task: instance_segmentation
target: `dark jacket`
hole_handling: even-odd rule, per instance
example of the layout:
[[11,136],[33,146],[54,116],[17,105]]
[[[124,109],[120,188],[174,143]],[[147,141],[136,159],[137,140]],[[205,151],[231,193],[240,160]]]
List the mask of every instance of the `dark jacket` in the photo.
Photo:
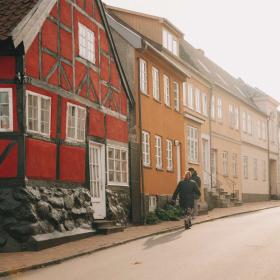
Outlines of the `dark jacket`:
[[[195,181],[200,191],[201,187],[201,180],[199,176],[198,177],[196,170],[192,175],[191,180]],[[195,194],[195,199],[199,199],[201,197],[196,195]]]
[[173,195],[172,200],[176,200],[176,199],[179,193],[179,203],[181,208],[185,209],[194,207],[194,202],[195,196],[196,194],[199,198],[201,194],[196,182],[191,179],[190,180],[186,180],[180,181]]

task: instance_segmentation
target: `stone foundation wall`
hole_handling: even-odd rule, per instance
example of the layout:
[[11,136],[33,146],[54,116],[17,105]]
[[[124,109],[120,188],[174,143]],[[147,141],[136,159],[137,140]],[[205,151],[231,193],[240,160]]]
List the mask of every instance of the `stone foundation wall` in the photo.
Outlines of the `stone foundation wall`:
[[82,186],[78,187],[67,186],[69,187],[59,187],[55,184],[51,185],[32,183],[34,184],[24,187],[4,188],[0,189],[0,252],[15,251],[19,251],[28,249],[28,243],[31,236],[36,235],[55,232],[56,231],[61,232],[70,231],[75,228],[83,226],[91,227],[93,220],[93,213],[90,192]]
[[244,193],[243,192],[242,197],[243,202],[255,202],[266,201],[270,200],[270,195],[268,194],[258,194],[248,193]]

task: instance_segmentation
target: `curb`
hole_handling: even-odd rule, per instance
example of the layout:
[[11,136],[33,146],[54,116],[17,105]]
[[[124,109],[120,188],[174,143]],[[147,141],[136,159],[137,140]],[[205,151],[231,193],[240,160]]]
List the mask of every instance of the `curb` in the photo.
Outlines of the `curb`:
[[[70,260],[75,258],[92,254],[99,251],[111,248],[131,242],[139,240],[145,238],[153,236],[171,232],[179,230],[184,228],[183,224],[182,226],[176,226],[162,230],[156,232],[143,235],[138,237],[132,238],[117,242],[102,246],[98,248],[93,249],[89,251],[83,252],[69,256],[59,259],[49,261],[39,264],[32,265],[20,268],[0,272],[0,278],[3,277],[8,276],[22,272],[26,272],[32,270],[38,269],[53,265],[62,263],[65,261]],[[214,221],[234,216],[237,216],[250,213],[258,212],[264,210],[280,207],[279,205],[275,206],[270,206],[258,209],[252,210],[236,213],[225,215],[207,220],[202,221],[198,222],[193,221],[193,225],[205,223]]]

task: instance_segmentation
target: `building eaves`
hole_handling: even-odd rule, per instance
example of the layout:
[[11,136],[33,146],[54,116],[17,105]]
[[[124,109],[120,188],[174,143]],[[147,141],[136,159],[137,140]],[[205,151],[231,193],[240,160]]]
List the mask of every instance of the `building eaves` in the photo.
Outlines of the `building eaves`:
[[12,36],[12,32],[14,29],[22,20],[33,8],[40,0],[11,0],[13,1],[7,0],[0,0],[0,40],[5,40],[9,37]]

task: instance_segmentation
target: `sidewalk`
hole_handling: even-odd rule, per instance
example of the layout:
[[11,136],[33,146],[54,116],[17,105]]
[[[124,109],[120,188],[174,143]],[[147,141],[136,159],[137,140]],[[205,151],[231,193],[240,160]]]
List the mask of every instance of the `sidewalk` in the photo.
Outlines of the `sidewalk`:
[[[142,238],[179,229],[183,227],[183,221],[168,221],[156,225],[134,226],[127,228],[124,232],[107,235],[100,235],[77,241],[68,243],[55,247],[36,252],[4,253],[0,254],[0,277],[22,271],[38,268],[52,264],[58,263],[76,257],[91,253]],[[239,214],[257,211],[259,210],[276,207],[280,207],[280,201],[269,201],[267,202],[247,203],[239,207],[226,208],[222,208],[211,210],[208,215],[198,216],[193,222],[193,224],[197,224]]]

